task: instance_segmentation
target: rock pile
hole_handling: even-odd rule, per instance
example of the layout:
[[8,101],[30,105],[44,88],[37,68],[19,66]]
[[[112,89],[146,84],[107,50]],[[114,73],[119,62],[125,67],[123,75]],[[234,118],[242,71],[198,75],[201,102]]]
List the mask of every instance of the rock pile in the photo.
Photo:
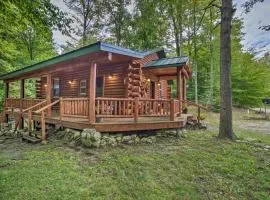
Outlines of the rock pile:
[[106,146],[110,146],[113,147],[125,144],[130,145],[137,144],[141,143],[150,144],[156,143],[158,137],[174,137],[178,138],[183,137],[184,131],[179,129],[180,130],[165,130],[157,132],[148,133],[144,132],[128,134],[120,133],[102,133],[98,132],[94,129],[85,129],[81,132],[77,130],[67,128],[67,129],[58,132],[57,134],[58,138],[60,138],[77,145],[82,145],[86,147],[92,148],[97,148]]

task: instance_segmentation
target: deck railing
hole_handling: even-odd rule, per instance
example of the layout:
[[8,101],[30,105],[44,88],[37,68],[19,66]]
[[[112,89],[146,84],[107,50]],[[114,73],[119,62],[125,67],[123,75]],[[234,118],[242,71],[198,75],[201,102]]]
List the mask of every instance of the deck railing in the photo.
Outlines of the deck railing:
[[139,102],[139,116],[147,117],[154,116],[169,116],[170,114],[170,100],[165,100],[147,99],[140,99]]
[[88,107],[89,103],[89,99],[87,98],[60,98],[60,118],[65,117],[76,117],[87,118],[89,114],[89,110]]
[[133,113],[135,100],[134,99],[116,98],[96,98],[96,116],[99,117],[133,117]]
[[[43,107],[44,106],[45,106],[46,101],[45,103],[44,99],[22,99],[22,109],[26,109],[34,106],[38,104],[40,104],[36,107],[34,108],[37,110]],[[42,102],[44,103],[41,103]]]
[[21,99],[17,98],[6,98],[5,101],[5,108],[20,108],[21,106]]
[[[171,117],[169,118],[174,121],[175,115],[179,113],[179,101],[175,100],[153,99],[141,99],[137,98],[133,99],[121,98],[106,98],[100,97],[96,99],[96,117],[111,118],[118,118],[116,117],[125,118],[134,118],[135,121],[137,121],[139,117]],[[171,113],[172,110],[172,115]]]
[[[28,99],[12,98],[6,98],[5,101],[5,106],[6,108],[21,109],[26,109],[30,107],[34,106],[39,103],[44,101],[44,99]],[[40,105],[41,107],[45,105]]]

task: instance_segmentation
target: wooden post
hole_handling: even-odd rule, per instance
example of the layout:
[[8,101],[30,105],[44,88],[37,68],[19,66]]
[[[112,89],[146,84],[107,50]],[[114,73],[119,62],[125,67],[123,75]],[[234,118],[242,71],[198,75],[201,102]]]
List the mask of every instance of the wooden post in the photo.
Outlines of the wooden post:
[[[47,89],[46,94],[47,104],[49,105],[51,103],[52,97],[52,81],[51,74],[48,74],[47,77]],[[51,107],[49,107],[48,110],[48,117],[50,117],[52,112]]]
[[265,101],[264,103],[265,107],[265,119],[267,119],[267,106],[265,105],[267,105]]
[[44,109],[41,113],[41,122],[42,136],[42,144],[46,144],[46,129],[45,118],[45,114]]
[[18,117],[19,119],[19,128],[22,129],[24,128],[24,121],[22,113],[23,109],[23,100],[25,96],[25,90],[24,86],[25,84],[25,80],[23,79],[21,79],[20,84],[20,117]]
[[200,112],[201,114],[200,110],[200,107],[198,105],[198,124],[200,124],[200,119],[201,117]]
[[186,100],[186,78],[187,77],[183,76],[183,93],[182,91],[183,94],[182,99],[185,100]]
[[95,107],[96,89],[96,67],[97,69],[96,63],[92,62],[91,63],[90,67],[89,82],[89,88],[88,86],[89,92],[88,91],[89,99],[89,123],[92,124],[96,122],[95,115]]
[[[4,103],[4,109],[6,109],[6,99],[9,98],[9,82],[5,82],[5,88]],[[3,114],[5,115],[4,118],[4,122],[7,123],[8,121],[8,114]]]
[[32,112],[30,109],[28,112],[28,123],[29,135],[33,134],[32,133]]
[[59,102],[60,106],[60,112],[59,117],[60,115],[60,121],[62,121],[63,115],[63,99],[64,98],[60,97],[60,104]]
[[137,123],[138,121],[139,106],[139,97],[135,97],[135,101],[134,114],[134,122]]
[[170,121],[175,121],[175,103],[174,99],[171,99],[170,104]]
[[182,80],[181,69],[179,66],[177,69],[177,97],[179,101],[179,115],[181,115],[182,111],[182,90],[181,86],[182,82],[181,84]]

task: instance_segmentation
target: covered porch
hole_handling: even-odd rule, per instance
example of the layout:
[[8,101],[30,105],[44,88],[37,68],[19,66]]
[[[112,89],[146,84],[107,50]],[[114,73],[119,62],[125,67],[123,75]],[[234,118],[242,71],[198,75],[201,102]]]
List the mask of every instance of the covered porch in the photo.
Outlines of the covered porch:
[[[63,127],[76,129],[93,128],[100,132],[109,132],[151,130],[174,128],[181,128],[185,126],[188,119],[195,119],[192,115],[182,113],[183,108],[183,104],[186,104],[186,81],[190,75],[190,71],[187,64],[188,60],[179,58],[173,60],[169,59],[159,59],[155,61],[150,61],[142,67],[142,73],[154,75],[159,81],[166,80],[176,80],[177,84],[177,98],[164,99],[162,98],[145,98],[139,95],[132,97],[128,96],[116,98],[117,97],[97,97],[97,84],[98,70],[103,68],[109,64],[113,66],[115,62],[123,61],[127,67],[135,65],[139,63],[127,56],[121,56],[107,52],[101,52],[95,56],[103,59],[92,59],[88,64],[81,67],[88,77],[87,86],[87,92],[85,97],[78,96],[72,97],[65,97],[60,94],[57,98],[52,94],[56,91],[53,85],[53,74],[56,70],[59,74],[68,70],[74,70],[74,68],[57,68],[52,71],[42,71],[24,75],[19,78],[5,80],[5,109],[4,114],[7,116],[11,115],[15,116],[18,127],[23,128],[23,120],[27,121],[27,125],[30,132],[34,132],[35,122],[41,123],[42,141],[46,142],[46,124],[56,124]],[[25,79],[36,77],[43,80],[38,88],[45,95],[39,95],[37,99],[26,98],[25,93]],[[17,99],[9,96],[9,83],[15,80],[20,82],[20,95]],[[135,67],[132,71],[139,71]],[[110,79],[108,73],[105,78]],[[68,83],[72,88],[72,83]],[[128,88],[129,84],[124,85]],[[118,59],[114,59],[117,55]],[[84,60],[87,61],[87,56]]]

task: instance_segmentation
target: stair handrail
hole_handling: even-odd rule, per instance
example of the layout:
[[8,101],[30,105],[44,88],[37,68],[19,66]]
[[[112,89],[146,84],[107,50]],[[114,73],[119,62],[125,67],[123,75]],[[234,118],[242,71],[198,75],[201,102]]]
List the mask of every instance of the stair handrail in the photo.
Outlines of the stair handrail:
[[22,112],[26,112],[35,108],[47,102],[47,100],[45,100],[43,101],[38,103],[26,109],[22,110]]
[[190,105],[196,106],[198,109],[197,113],[198,112],[197,116],[198,124],[200,124],[201,118],[201,109],[208,111],[210,110],[208,108],[197,103],[186,100],[180,100],[184,103],[186,103]]
[[47,105],[36,111],[34,112],[38,114],[39,113],[46,110],[47,109],[60,102],[60,99],[59,99],[55,101],[50,104]]
[[180,100],[184,103],[189,103],[187,104],[192,105],[198,107],[199,107],[207,111],[208,111],[210,110],[206,107],[202,105],[191,101],[185,100]]

